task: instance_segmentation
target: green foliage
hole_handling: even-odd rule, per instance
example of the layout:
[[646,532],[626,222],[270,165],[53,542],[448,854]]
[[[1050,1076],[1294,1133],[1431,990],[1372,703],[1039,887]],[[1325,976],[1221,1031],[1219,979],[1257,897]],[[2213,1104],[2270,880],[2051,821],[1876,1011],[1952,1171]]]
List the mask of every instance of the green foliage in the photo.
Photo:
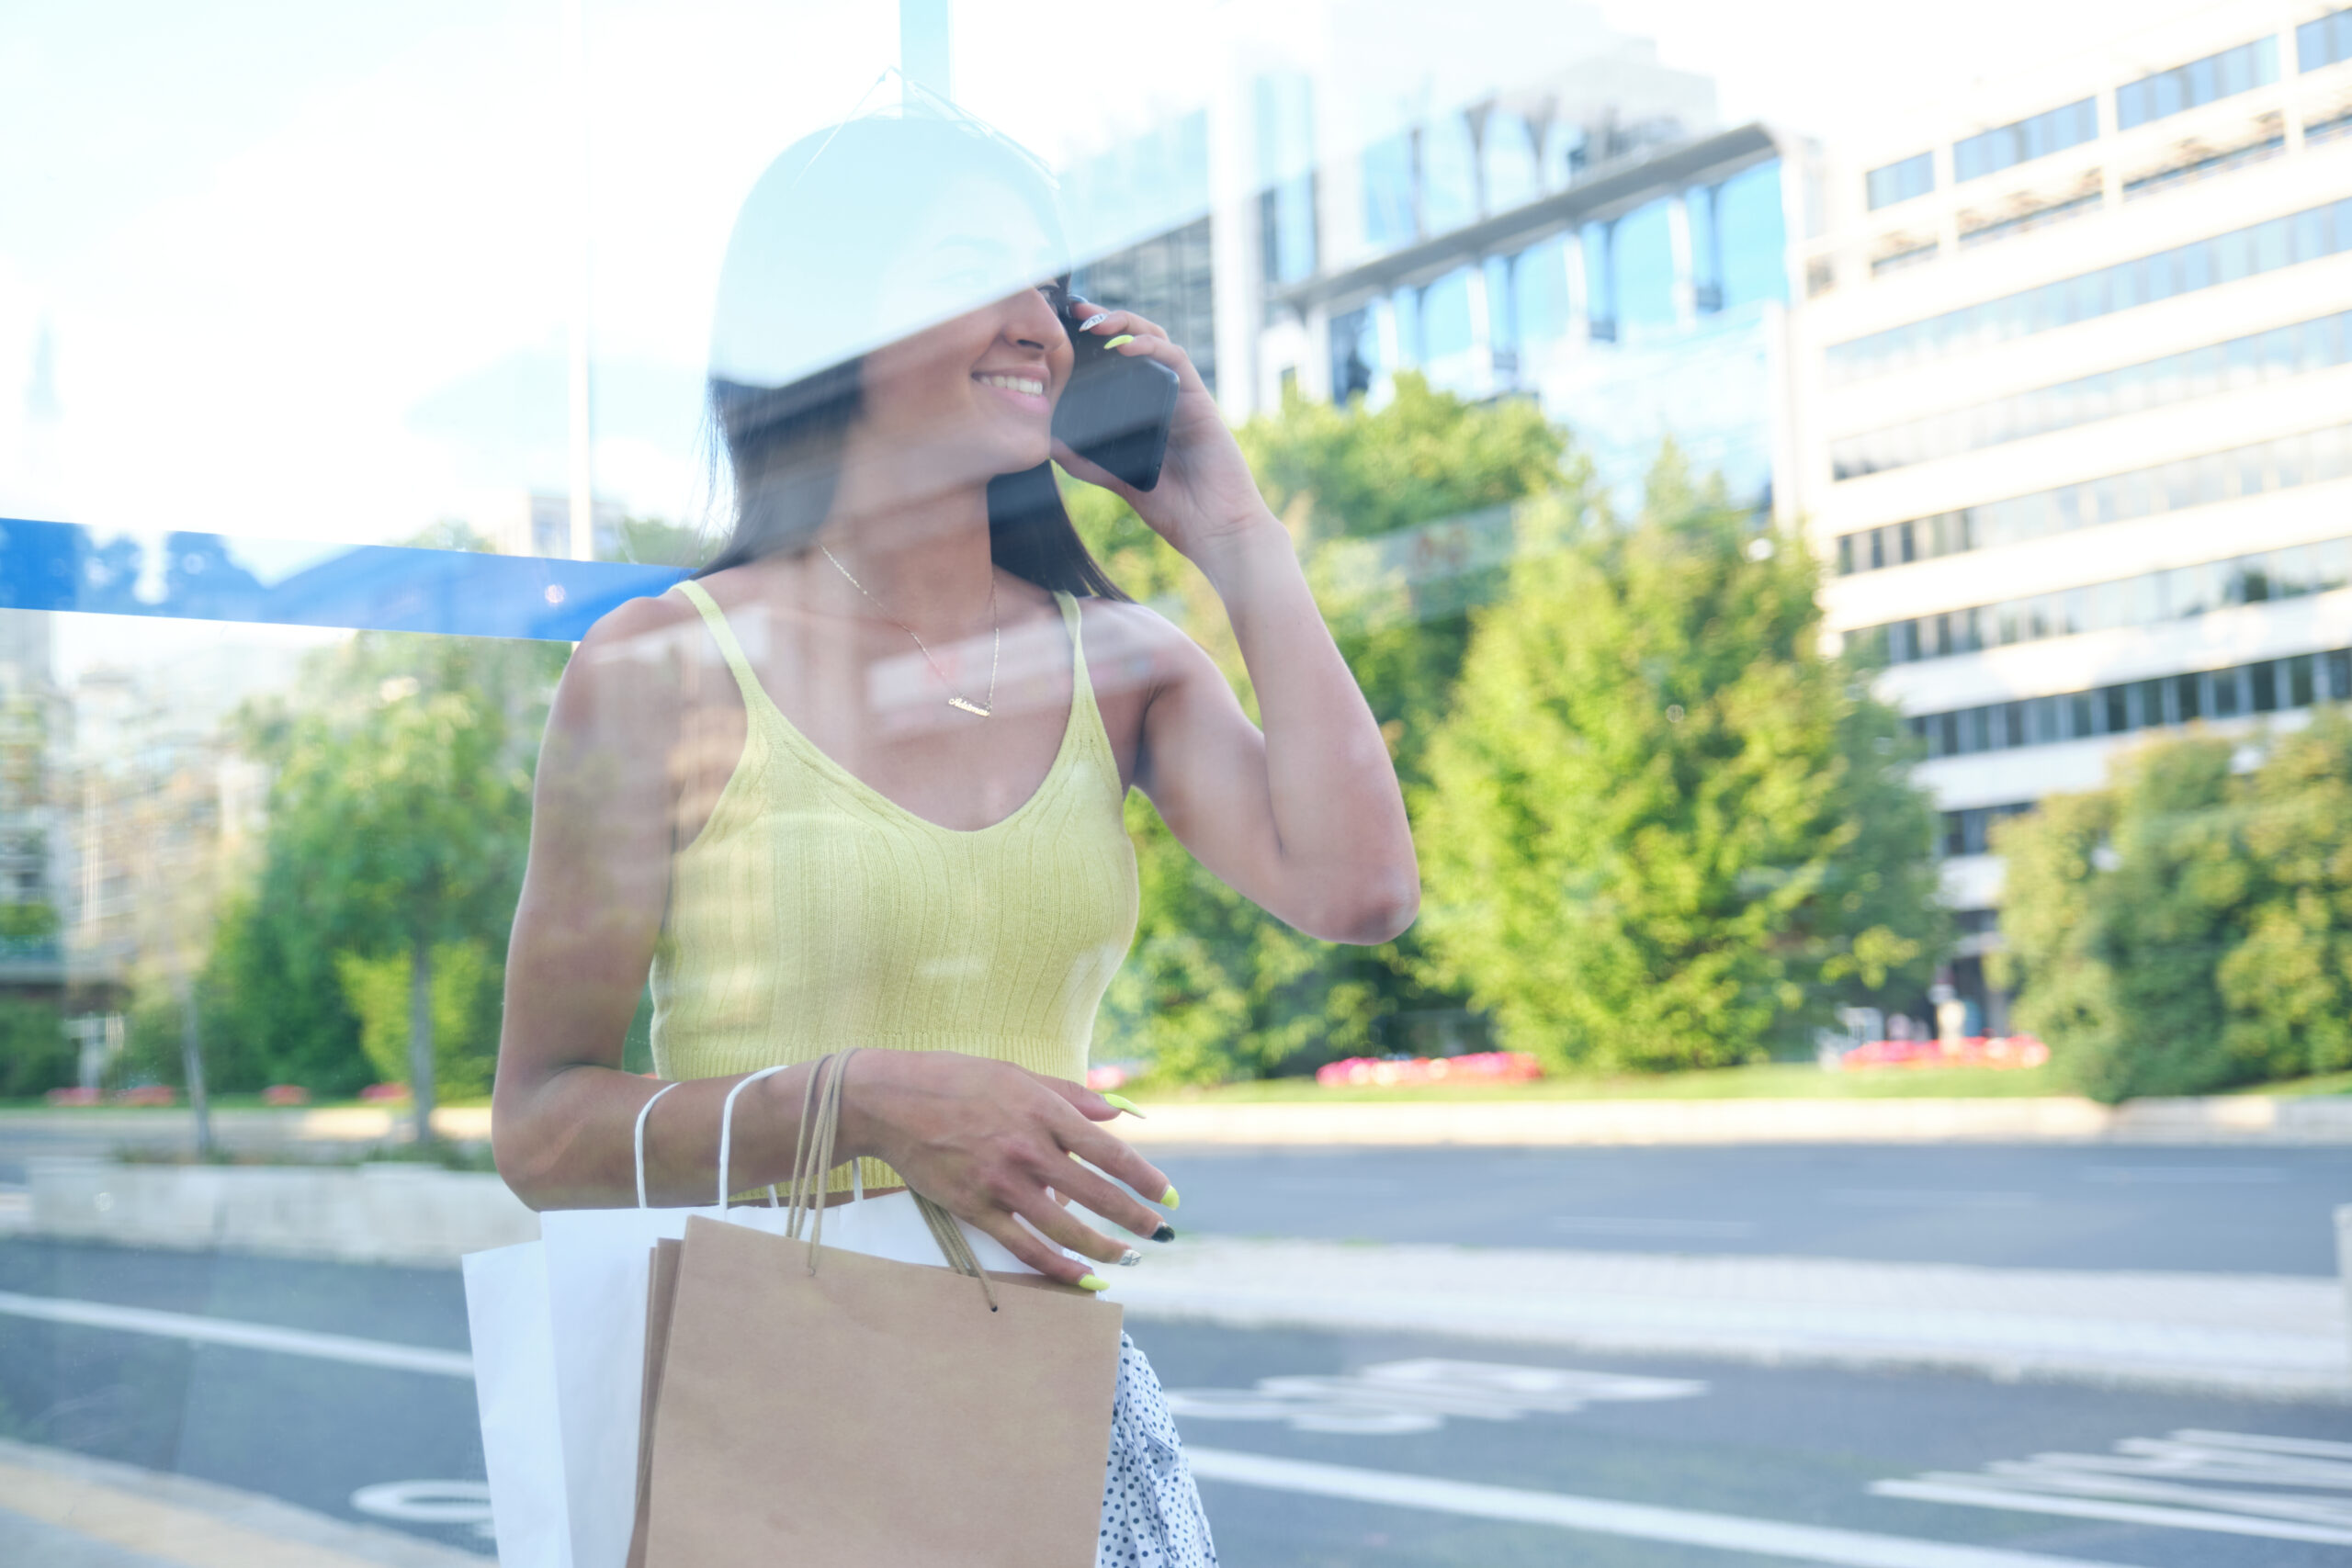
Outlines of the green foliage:
[[1948,942],[1948,918],[1936,903],[1931,812],[1903,773],[1910,758],[1894,715],[1868,694],[1859,671],[1820,655],[1815,561],[1798,539],[1753,535],[1746,517],[1690,486],[1669,451],[1653,475],[1640,522],[1622,531],[1564,502],[1528,513],[1504,600],[1478,613],[1460,682],[1413,799],[1423,860],[1425,953],[1432,980],[1461,987],[1500,1024],[1507,1043],[1561,1067],[1650,1070],[1733,1065],[1802,1047],[1837,1005],[1899,982],[1917,984]]
[[79,1063],[76,1046],[64,1033],[60,1010],[52,1004],[13,997],[0,998],[0,1098],[26,1098],[76,1082]]
[[263,863],[256,886],[224,916],[201,987],[208,1055],[224,1062],[223,1089],[287,1080],[322,1093],[349,1093],[379,1073],[362,1041],[382,1016],[364,978],[370,964],[407,965],[415,952],[457,953],[458,972],[433,990],[463,1023],[435,1064],[453,1074],[453,1091],[487,1082],[495,1048],[494,988],[528,838],[529,774],[547,700],[567,651],[560,645],[364,634],[313,663],[300,702],[250,708],[242,718],[247,747],[276,766]]
[[[491,1092],[501,1021],[500,998],[503,966],[480,938],[435,943],[431,953],[430,983],[436,1093],[444,1099],[479,1098]],[[336,967],[347,1006],[359,1021],[361,1048],[380,1081],[404,1081],[409,1074],[413,955],[396,952],[374,958],[345,951],[336,955]]]
[[0,904],[0,942],[36,942],[55,939],[62,929],[60,918],[53,905],[42,900],[31,900]]
[[605,552],[605,558],[631,562],[691,568],[701,565],[708,552],[704,536],[693,527],[646,517],[626,517],[619,524],[614,547]]
[[[1193,1083],[1308,1068],[1324,1061],[1380,1048],[1379,1021],[1402,1010],[1459,1001],[1430,991],[1417,973],[1414,935],[1373,950],[1308,940],[1224,886],[1195,863],[1140,798],[1127,807],[1143,886],[1137,944],[1108,993],[1098,1028],[1098,1054],[1144,1056],[1159,1077]],[[1476,405],[1431,390],[1411,375],[1399,377],[1396,399],[1377,412],[1290,400],[1279,415],[1254,421],[1238,434],[1267,497],[1310,559],[1335,542],[1375,538],[1431,521],[1547,491],[1563,484],[1562,438],[1530,403]],[[1466,625],[1458,596],[1432,613],[1408,594],[1408,615],[1372,624],[1324,581],[1324,599],[1346,654],[1405,773],[1410,777],[1458,669]],[[1081,534],[1125,591],[1167,613],[1205,646],[1253,714],[1250,683],[1219,603],[1203,577],[1109,492],[1071,483],[1064,491]]]
[[2307,729],[2277,739],[2250,775],[2233,772],[2236,743],[2202,735],[2151,744],[2117,760],[2106,791],[2045,801],[2038,812],[2002,826],[1996,845],[2008,861],[2001,925],[2008,950],[1995,978],[2020,987],[2016,1018],[2048,1040],[2069,1083],[2107,1103],[2139,1095],[2200,1093],[2234,1085],[2338,1070],[2352,1064],[2352,721],[2325,711]]

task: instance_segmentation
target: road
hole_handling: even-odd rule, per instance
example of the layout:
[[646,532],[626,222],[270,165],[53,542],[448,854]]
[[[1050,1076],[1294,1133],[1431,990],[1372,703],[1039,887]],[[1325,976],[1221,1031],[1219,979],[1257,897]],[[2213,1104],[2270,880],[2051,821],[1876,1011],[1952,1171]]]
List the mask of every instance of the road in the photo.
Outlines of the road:
[[1616,1147],[1552,1149],[1434,1148],[1265,1152],[1153,1151],[1184,1194],[1179,1222],[1226,1235],[1683,1253],[1781,1255],[2051,1269],[2146,1269],[2321,1275],[2335,1272],[2332,1210],[2352,1201],[2352,1149],[2334,1146],[2226,1146],[1913,1145]]
[[[2352,1525],[2352,1421],[2346,1408],[1922,1375],[1766,1368],[1692,1359],[1633,1359],[1504,1343],[1138,1324],[1208,1478],[1202,1483],[1225,1563],[1306,1568],[1505,1568],[1567,1561],[1612,1568],[1708,1568],[1799,1560],[1831,1529],[1846,1561],[1907,1568],[1959,1568],[1922,1543],[1977,1546],[2134,1568],[2312,1568],[2344,1562]],[[0,1432],[251,1490],[350,1519],[361,1488],[407,1482],[478,1482],[482,1474],[469,1383],[458,1377],[0,1314]],[[79,1247],[19,1239],[0,1243],[0,1292],[134,1306],[447,1350],[466,1346],[461,1287],[456,1273]],[[2220,1433],[2120,1458],[2194,1490],[2154,1504],[2113,1498],[2118,1448],[2185,1433]],[[375,1519],[481,1553],[490,1544],[469,1527],[379,1516]],[[1780,1544],[1779,1555],[1690,1544],[1724,1532],[1743,1545]],[[2028,1472],[1986,1480],[1985,1466],[2030,1461]],[[1185,1161],[1185,1179],[1206,1194],[1198,1162]]]

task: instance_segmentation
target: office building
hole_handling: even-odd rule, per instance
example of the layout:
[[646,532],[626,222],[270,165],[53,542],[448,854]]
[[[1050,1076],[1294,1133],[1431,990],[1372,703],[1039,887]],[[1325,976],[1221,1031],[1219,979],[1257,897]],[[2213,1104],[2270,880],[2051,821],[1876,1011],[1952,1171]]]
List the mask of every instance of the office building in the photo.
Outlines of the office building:
[[1701,471],[1720,473],[1741,503],[1770,507],[1795,455],[1788,394],[1789,243],[1802,205],[1787,169],[1808,156],[1761,127],[1720,128],[1712,82],[1659,63],[1652,42],[1608,29],[1591,6],[1550,6],[1521,18],[1516,0],[1483,0],[1464,35],[1528,40],[1516,61],[1401,59],[1385,44],[1408,19],[1385,0],[1335,6],[1315,59],[1240,54],[1204,106],[1064,170],[1064,195],[1081,254],[1080,290],[1154,315],[1188,348],[1231,418],[1276,410],[1284,396],[1382,400],[1401,369],[1470,399],[1531,395],[1574,432],[1615,502],[1630,509],[1662,441],[1671,435]]
[[1927,745],[1921,775],[1944,811],[1947,894],[1971,935],[1955,979],[1995,1028],[2003,1010],[1980,974],[2002,887],[1988,827],[2051,794],[2099,787],[2117,751],[2193,723],[2235,734],[2302,722],[2313,704],[2352,698],[2352,517],[2345,506],[2352,434],[2352,9],[2217,6],[2078,60],[2038,65],[1842,155],[1826,181],[1824,233],[1800,247],[1806,301],[1798,325],[1803,503],[1827,562],[1826,620],[1837,634],[1883,652],[1883,687]]

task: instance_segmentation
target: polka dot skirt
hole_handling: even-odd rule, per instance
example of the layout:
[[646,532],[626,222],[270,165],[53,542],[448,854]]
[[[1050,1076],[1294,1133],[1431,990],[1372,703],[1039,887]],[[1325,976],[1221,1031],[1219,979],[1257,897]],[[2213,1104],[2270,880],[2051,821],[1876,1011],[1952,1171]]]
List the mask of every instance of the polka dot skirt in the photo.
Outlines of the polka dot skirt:
[[1143,1353],[1123,1334],[1098,1547],[1097,1568],[1215,1568],[1217,1559],[1199,1495],[1157,1376]]

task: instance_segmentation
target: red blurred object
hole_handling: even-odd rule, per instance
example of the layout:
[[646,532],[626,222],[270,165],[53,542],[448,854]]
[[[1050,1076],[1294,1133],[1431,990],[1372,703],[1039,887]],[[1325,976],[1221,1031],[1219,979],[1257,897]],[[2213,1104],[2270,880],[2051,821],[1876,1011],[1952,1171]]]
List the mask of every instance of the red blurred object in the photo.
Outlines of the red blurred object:
[[1838,1058],[1840,1070],[1879,1067],[1977,1067],[1997,1069],[2032,1068],[2047,1064],[2050,1053],[2046,1044],[2031,1034],[1994,1037],[1968,1037],[1948,1044],[1940,1040],[1879,1040],[1851,1048]]
[[307,1089],[300,1086],[280,1084],[269,1086],[263,1090],[261,1098],[264,1104],[270,1106],[300,1106],[309,1104],[311,1097]]
[[167,1085],[149,1085],[122,1089],[113,1097],[115,1103],[129,1106],[168,1107],[177,1103],[177,1092]]
[[1099,1092],[1117,1089],[1128,1080],[1129,1076],[1125,1068],[1116,1065],[1106,1065],[1090,1067],[1085,1074],[1085,1086],[1091,1090]]
[[1544,1076],[1537,1060],[1532,1054],[1517,1052],[1488,1052],[1449,1057],[1391,1060],[1359,1056],[1329,1064],[1317,1070],[1316,1080],[1321,1087],[1356,1086],[1396,1087],[1455,1083],[1510,1083],[1533,1081]]
[[379,1083],[368,1086],[360,1090],[358,1098],[364,1102],[376,1103],[405,1100],[410,1098],[410,1087],[403,1083]]
[[71,1087],[53,1089],[47,1092],[44,1098],[47,1103],[53,1106],[92,1106],[99,1104],[102,1099],[101,1091],[95,1089]]

